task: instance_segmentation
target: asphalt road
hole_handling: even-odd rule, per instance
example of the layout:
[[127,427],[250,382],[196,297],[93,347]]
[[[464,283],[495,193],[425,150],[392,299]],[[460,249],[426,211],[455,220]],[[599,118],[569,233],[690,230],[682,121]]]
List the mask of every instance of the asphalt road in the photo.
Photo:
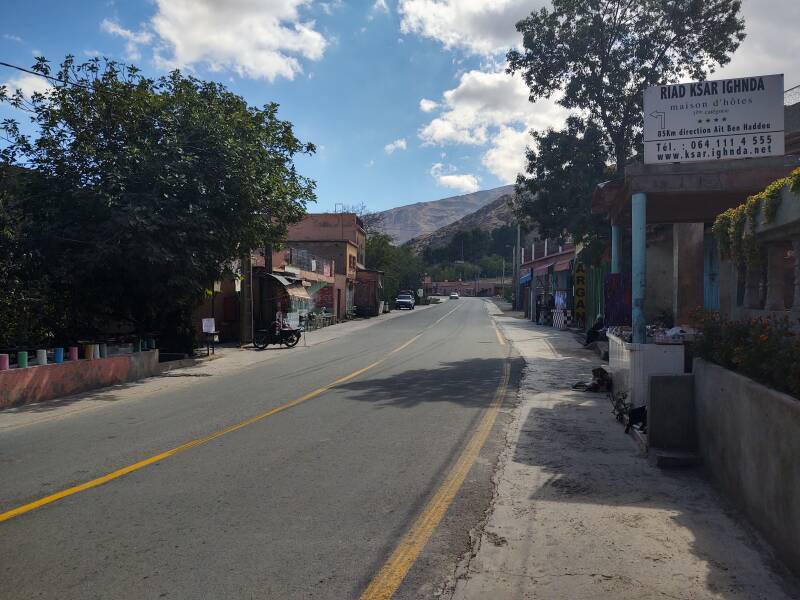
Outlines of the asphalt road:
[[[432,598],[469,546],[469,530],[479,524],[491,499],[491,477],[519,368],[496,333],[483,300],[463,298],[392,319],[314,347],[283,350],[273,359],[175,389],[165,388],[59,418],[57,407],[47,419],[0,432],[0,513],[4,514],[66,489],[72,494],[0,522],[0,598],[332,598],[359,598],[433,502],[446,512],[430,531],[396,592],[395,598]],[[264,417],[150,463],[141,461],[256,417]],[[485,443],[476,445],[476,437],[498,400],[503,402]],[[106,483],[82,490],[73,487],[117,471]],[[512,379],[504,398],[497,391],[510,365]],[[466,464],[464,483],[453,487],[453,473]],[[443,487],[451,486],[455,497],[440,502]],[[465,456],[469,447],[480,450],[476,457]],[[118,470],[132,465],[135,470],[121,475]]]

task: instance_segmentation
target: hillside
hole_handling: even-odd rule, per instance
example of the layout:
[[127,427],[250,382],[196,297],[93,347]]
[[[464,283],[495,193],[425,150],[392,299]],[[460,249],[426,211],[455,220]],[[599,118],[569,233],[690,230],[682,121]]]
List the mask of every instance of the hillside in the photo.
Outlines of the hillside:
[[[438,247],[446,245],[458,231],[468,231],[476,228],[486,232],[490,232],[504,225],[509,225],[515,220],[510,203],[514,195],[506,193],[488,204],[469,214],[451,223],[432,232],[418,236],[408,241],[407,245],[419,253],[429,246]],[[513,186],[509,186],[511,190],[513,193]]]
[[381,212],[384,221],[383,230],[393,236],[396,244],[400,245],[414,238],[431,233],[495,201],[501,196],[513,193],[514,185],[509,185],[496,188],[438,200],[418,203],[398,207]]

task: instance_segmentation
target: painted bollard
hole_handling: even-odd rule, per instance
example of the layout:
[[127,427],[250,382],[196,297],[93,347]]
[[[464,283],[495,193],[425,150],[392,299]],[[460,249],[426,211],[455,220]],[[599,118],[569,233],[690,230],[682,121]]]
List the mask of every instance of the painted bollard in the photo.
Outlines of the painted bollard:
[[28,368],[28,351],[17,351],[17,368]]
[[6,353],[2,353],[4,354],[0,354],[0,371],[7,370],[9,369],[9,355]]
[[78,348],[77,346],[73,346],[68,348],[68,357],[70,361],[77,361],[78,359]]
[[56,347],[58,348],[54,348],[54,363],[59,364],[63,363],[64,359],[64,348],[62,347]]
[[47,365],[47,351],[44,349],[38,349],[36,352],[36,357],[37,365]]
[[102,342],[99,346],[100,359],[101,358],[107,358],[108,356],[108,351],[107,344]]

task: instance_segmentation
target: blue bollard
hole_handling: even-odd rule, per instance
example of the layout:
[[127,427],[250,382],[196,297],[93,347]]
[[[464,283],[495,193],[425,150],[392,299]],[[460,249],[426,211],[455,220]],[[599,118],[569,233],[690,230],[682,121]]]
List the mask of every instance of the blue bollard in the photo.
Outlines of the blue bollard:
[[58,364],[63,363],[64,359],[64,348],[62,347],[56,347],[58,348],[54,348],[54,363]]

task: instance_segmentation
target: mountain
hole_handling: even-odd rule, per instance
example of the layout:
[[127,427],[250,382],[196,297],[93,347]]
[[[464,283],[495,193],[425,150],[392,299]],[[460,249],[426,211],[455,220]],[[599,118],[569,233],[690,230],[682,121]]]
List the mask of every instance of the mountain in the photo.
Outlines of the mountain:
[[467,231],[477,228],[487,232],[490,232],[502,226],[511,224],[515,221],[511,203],[513,196],[513,186],[509,186],[512,193],[507,193],[475,211],[451,223],[432,232],[418,236],[408,241],[407,245],[419,253],[429,246],[438,247],[446,245],[455,234],[460,231]]
[[433,232],[481,208],[503,196],[514,192],[514,184],[433,201],[423,202],[393,208],[379,213],[383,218],[383,231],[393,236],[395,243],[399,245],[419,236]]

